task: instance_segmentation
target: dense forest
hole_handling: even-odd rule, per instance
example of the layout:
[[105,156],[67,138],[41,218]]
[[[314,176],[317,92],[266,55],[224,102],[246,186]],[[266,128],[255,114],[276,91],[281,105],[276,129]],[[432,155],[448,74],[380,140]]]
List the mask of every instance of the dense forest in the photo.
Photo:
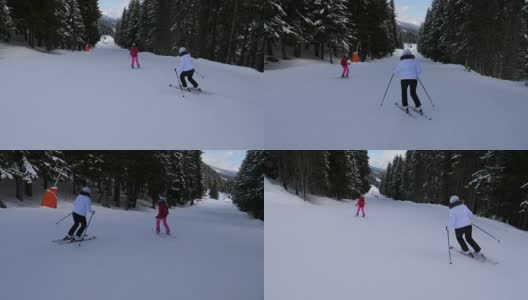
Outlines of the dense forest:
[[31,196],[33,183],[40,178],[46,189],[60,173],[60,181],[72,182],[74,195],[85,185],[93,186],[98,196],[96,202],[108,207],[112,206],[121,207],[121,194],[126,195],[127,200],[124,208],[135,208],[138,198],[151,197],[153,205],[161,195],[165,195],[171,205],[193,204],[195,199],[201,199],[204,193],[201,169],[201,151],[1,151],[0,156],[0,176],[2,180],[8,179],[16,181],[16,189],[13,194],[18,199],[23,201],[25,195]]
[[429,58],[445,63],[461,64],[482,74],[504,79],[518,80],[524,78],[528,73],[528,2],[521,0],[463,0],[433,0],[432,5],[428,10],[425,21],[421,29],[418,44],[420,53]]
[[[83,186],[87,185],[93,188],[94,201],[106,207],[121,207],[125,209],[136,208],[138,199],[150,199],[153,208],[160,196],[165,196],[170,205],[193,205],[196,200],[202,199],[209,189],[209,196],[214,199],[219,199],[219,192],[235,194],[234,200],[242,211],[259,218],[263,218],[263,186],[262,171],[259,163],[262,159],[258,151],[249,152],[239,177],[235,179],[217,173],[202,161],[202,152],[198,150],[190,151],[0,151],[0,180],[14,180],[13,197],[23,202],[26,196],[32,197],[34,184],[42,184],[44,189],[51,187],[56,180],[72,184],[72,195],[78,193]],[[5,206],[0,199],[0,208]]]
[[232,197],[233,202],[237,205],[240,210],[246,212],[255,218],[262,220],[264,220],[264,176],[263,165],[266,155],[265,151],[258,151],[248,151],[244,160],[236,177]]
[[401,47],[402,42],[398,41],[394,1],[378,0],[266,0],[269,2],[266,23],[266,55],[275,55],[274,48],[280,48],[280,56],[284,59],[290,57],[289,49],[293,49],[293,57],[300,57],[303,49],[310,49],[316,57],[325,58],[325,54],[341,55],[345,53],[349,54],[358,50],[363,61],[367,57],[380,58],[392,53],[395,48]]
[[41,1],[27,0],[0,0],[0,38],[6,41],[15,38],[20,41],[25,41],[30,47],[43,47],[50,51],[58,48],[79,50],[86,44],[94,45],[100,38],[97,23],[101,15],[98,5],[98,0],[45,0]]
[[433,203],[447,205],[450,195],[458,195],[473,212],[480,215],[493,218],[524,229],[528,231],[528,151],[407,151],[404,157],[398,156],[389,164],[381,183],[381,193],[396,200],[409,200],[421,203]]
[[292,191],[306,199],[308,194],[322,195],[334,198],[338,200],[347,198],[350,199],[355,199],[364,194],[370,189],[369,178],[370,171],[367,151],[271,151],[267,152],[267,158],[265,164],[265,175],[271,178],[279,180],[285,189]]
[[263,72],[264,18],[264,9],[271,3],[267,1],[249,0],[226,0],[222,1],[206,0],[131,0],[128,7],[124,9],[122,16],[117,25],[115,39],[118,45],[127,48],[136,43],[142,51],[147,51],[164,55],[175,55],[179,47],[185,47],[190,50],[193,57],[202,58],[225,63],[251,67]]

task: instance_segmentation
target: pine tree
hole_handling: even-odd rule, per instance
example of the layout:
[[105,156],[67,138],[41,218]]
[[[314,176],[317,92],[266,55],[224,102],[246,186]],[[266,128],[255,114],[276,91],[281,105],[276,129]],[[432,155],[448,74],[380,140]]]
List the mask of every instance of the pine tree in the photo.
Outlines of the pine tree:
[[214,199],[218,200],[219,199],[219,195],[218,186],[217,182],[214,182],[211,187],[211,188],[209,192],[209,197],[212,199]]
[[82,16],[77,0],[58,0],[59,5],[56,10],[56,16],[59,21],[59,25],[57,30],[57,34],[64,48],[66,47],[75,50],[80,50],[83,46],[85,34],[86,34]]
[[264,183],[263,164],[265,159],[265,155],[264,151],[248,151],[246,157],[243,162],[235,181],[235,185],[233,193],[233,201],[238,207],[242,211],[246,212],[255,218],[264,220]]
[[140,36],[139,36],[141,28],[141,5],[139,0],[131,0],[129,6],[127,22],[126,26],[127,28],[125,41],[129,48],[133,43],[135,43],[139,40]]
[[94,45],[100,40],[101,36],[98,29],[97,22],[101,18],[101,13],[98,6],[98,0],[84,0],[80,1],[78,2],[82,17],[84,25],[85,31],[83,36],[83,40],[89,44]]
[[4,39],[7,43],[9,41],[10,33],[10,31],[14,29],[14,24],[12,19],[10,15],[10,10],[8,6],[7,5],[7,0],[0,0],[0,39]]

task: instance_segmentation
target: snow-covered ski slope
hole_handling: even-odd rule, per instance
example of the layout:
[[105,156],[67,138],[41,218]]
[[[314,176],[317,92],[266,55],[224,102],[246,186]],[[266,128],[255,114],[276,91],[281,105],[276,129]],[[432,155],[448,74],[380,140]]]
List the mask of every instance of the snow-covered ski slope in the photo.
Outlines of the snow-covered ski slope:
[[[311,202],[304,202],[275,184],[265,181],[266,216],[265,247],[265,285],[266,299],[281,300],[299,299],[308,300],[332,299],[337,300],[357,299],[368,300],[421,300],[470,299],[487,300],[524,298],[526,293],[525,275],[528,264],[528,233],[505,224],[484,218],[475,218],[474,223],[500,238],[503,243],[499,244],[475,228],[474,237],[481,246],[485,254],[500,263],[496,265],[480,262],[454,252],[452,256],[453,264],[449,264],[446,230],[448,208],[444,206],[397,201],[385,198],[373,187],[366,197],[366,218],[355,217],[355,207],[352,201],[339,202],[326,198],[312,197]],[[451,231],[451,242],[456,243],[454,233]]]
[[132,70],[128,50],[118,49],[110,38],[108,44],[101,43],[89,53],[81,52],[55,51],[55,55],[0,43],[0,117],[3,125],[0,130],[0,147],[12,149],[175,149],[258,149],[263,147],[264,134],[260,104],[257,91],[262,74],[252,69],[227,65],[200,59],[195,60],[195,69],[206,78],[195,76],[200,85],[209,94],[199,95],[186,93],[183,99],[179,89],[170,88],[168,84],[178,84],[174,70],[179,60],[177,57],[159,56],[148,53],[140,53],[141,70]]
[[54,223],[70,212],[71,204],[62,205],[56,210],[44,208],[14,208],[0,209],[0,299],[18,299],[22,300],[41,299],[46,300],[75,298],[80,300],[103,299],[123,299],[134,300],[157,299],[175,299],[198,300],[206,299],[263,300],[263,235],[264,227],[263,222],[251,219],[228,202],[215,200],[203,200],[194,207],[172,209],[168,217],[168,222],[175,239],[165,235],[157,236],[154,231],[156,211],[143,212],[108,209],[95,206],[96,213],[87,233],[96,235],[97,239],[78,244],[58,245],[50,241],[64,236],[72,222],[70,217],[58,225]]
[[271,87],[265,104],[269,110],[266,116],[266,147],[270,149],[363,149],[367,148],[388,149],[528,149],[528,124],[526,117],[528,110],[528,91],[523,83],[495,79],[464,71],[464,66],[436,63],[415,53],[424,71],[421,79],[437,107],[434,111],[422,87],[418,86],[418,94],[426,113],[432,117],[432,121],[421,118],[416,120],[405,115],[393,103],[401,101],[400,82],[396,77],[392,82],[384,106],[379,106],[394,68],[399,61],[401,50],[397,50],[393,57],[366,63],[351,64],[349,80],[339,78],[342,70],[338,59],[333,63],[304,59],[280,62],[264,73],[266,85]]

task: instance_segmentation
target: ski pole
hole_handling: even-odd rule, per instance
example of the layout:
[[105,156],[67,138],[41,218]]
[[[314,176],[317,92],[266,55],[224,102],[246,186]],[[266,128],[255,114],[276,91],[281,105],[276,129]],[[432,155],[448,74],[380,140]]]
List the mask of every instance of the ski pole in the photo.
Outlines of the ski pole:
[[58,224],[64,220],[71,215],[73,214],[71,213],[70,213],[67,215],[57,222],[56,221],[56,226]]
[[471,224],[480,230],[485,233],[489,236],[496,240],[496,241],[500,243],[501,242],[500,240],[496,238],[492,235],[484,230],[478,226],[474,224]]
[[[92,218],[95,213],[95,210],[90,217],[88,222],[87,225],[87,226],[83,233],[81,237],[81,241],[83,240],[85,236],[91,222]],[[81,244],[81,242],[79,242],[79,247]]]
[[432,100],[428,92],[422,82],[420,78],[417,75],[418,80],[423,88],[425,92],[433,107],[434,109],[435,107],[435,105]]
[[388,91],[389,88],[394,76],[394,73],[393,73],[388,84],[384,95],[382,101],[380,105],[380,107],[382,106],[386,97],[386,95]]
[[201,78],[205,78],[206,77],[202,75],[197,71],[195,69],[195,73],[199,75]]
[[63,169],[62,168],[58,175],[54,185],[53,187],[57,187],[58,182],[62,174]]
[[449,258],[450,264],[452,264],[451,253],[451,249],[449,235],[449,231],[447,225],[446,228],[447,238],[448,244]]
[[178,72],[175,68],[175,70],[177,77],[177,78],[179,85],[182,95],[183,99],[184,98],[184,94],[182,85],[181,84],[180,77]]

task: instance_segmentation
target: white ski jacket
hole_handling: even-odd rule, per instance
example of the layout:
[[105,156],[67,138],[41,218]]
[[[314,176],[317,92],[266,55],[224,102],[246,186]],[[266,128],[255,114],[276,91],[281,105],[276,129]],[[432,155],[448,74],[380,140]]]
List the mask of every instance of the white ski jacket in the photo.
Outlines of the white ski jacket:
[[399,62],[399,63],[394,70],[394,74],[398,75],[401,80],[416,80],[417,78],[422,72],[421,66],[417,63],[415,59],[404,59]]
[[79,215],[83,216],[87,216],[88,214],[92,214],[91,201],[90,197],[89,197],[85,195],[78,195],[75,200],[74,203],[74,207],[73,212]]
[[461,204],[454,207],[449,210],[449,221],[448,228],[451,230],[460,228],[468,226],[472,224],[473,213],[471,212],[465,204]]
[[180,73],[187,71],[193,70],[194,69],[193,66],[192,58],[190,54],[184,54],[180,59],[179,66],[178,64],[177,71]]

